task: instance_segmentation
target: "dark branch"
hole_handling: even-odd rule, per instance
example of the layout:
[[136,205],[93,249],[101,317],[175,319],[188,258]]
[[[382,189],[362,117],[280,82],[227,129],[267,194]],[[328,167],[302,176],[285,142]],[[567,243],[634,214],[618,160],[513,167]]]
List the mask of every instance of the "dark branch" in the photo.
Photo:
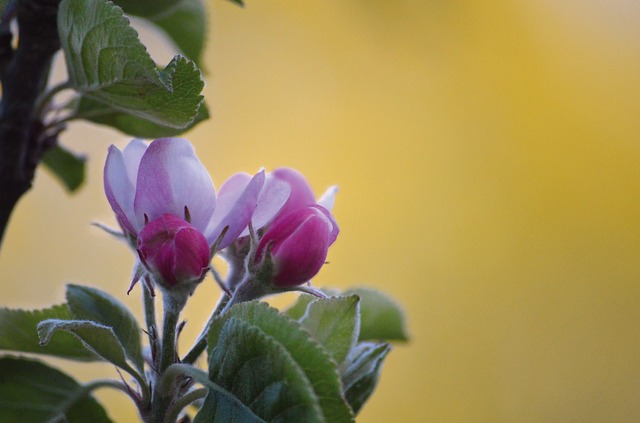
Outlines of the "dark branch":
[[[6,13],[0,26],[0,80],[2,84],[2,99],[0,105],[0,243],[4,234],[12,211],[20,198],[31,186],[36,166],[40,161],[45,148],[51,142],[43,135],[41,117],[35,115],[36,100],[46,85],[52,57],[60,47],[57,30],[57,13],[60,0],[16,0],[10,7],[16,7]],[[14,52],[11,46],[11,36],[7,19],[11,16],[14,11],[18,24],[18,45]]]

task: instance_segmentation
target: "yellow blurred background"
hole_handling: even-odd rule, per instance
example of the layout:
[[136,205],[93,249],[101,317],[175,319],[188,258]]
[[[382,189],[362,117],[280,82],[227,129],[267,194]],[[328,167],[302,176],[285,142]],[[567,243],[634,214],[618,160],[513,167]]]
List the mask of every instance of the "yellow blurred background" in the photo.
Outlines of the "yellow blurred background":
[[[389,293],[406,307],[412,343],[397,346],[387,360],[378,389],[357,420],[363,422],[638,422],[640,413],[640,3],[632,0],[538,1],[510,0],[402,0],[248,1],[244,10],[224,1],[210,2],[211,27],[206,56],[208,70],[206,96],[214,117],[188,134],[217,185],[235,171],[290,165],[305,173],[318,193],[331,183],[341,185],[335,213],[342,231],[321,274],[313,282],[318,286],[372,285]],[[110,130],[79,124],[65,134],[62,143],[90,156],[88,180],[78,195],[70,196],[41,168],[32,191],[18,204],[0,256],[0,305],[29,308],[63,302],[65,282],[83,283],[103,288],[140,312],[140,291],[125,295],[133,259],[128,249],[89,225],[92,220],[115,224],[102,190],[101,170],[109,143],[124,145],[128,139]],[[186,341],[196,336],[218,294],[211,280],[206,280],[186,312]],[[135,421],[134,411],[122,394],[98,391],[116,422]],[[116,375],[111,366],[51,361],[82,379]],[[158,45],[151,48],[155,58],[165,62],[174,53]]]

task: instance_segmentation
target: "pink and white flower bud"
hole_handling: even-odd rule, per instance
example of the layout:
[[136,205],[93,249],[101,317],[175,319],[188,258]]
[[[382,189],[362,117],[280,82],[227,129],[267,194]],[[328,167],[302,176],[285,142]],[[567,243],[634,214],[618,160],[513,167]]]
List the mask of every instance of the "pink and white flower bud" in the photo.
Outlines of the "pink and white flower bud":
[[189,283],[199,283],[204,277],[209,269],[210,253],[209,246],[205,237],[200,231],[187,222],[172,214],[164,214],[149,223],[140,231],[137,241],[138,246],[137,251],[142,262],[149,272],[153,274],[157,282],[166,288],[170,289],[178,285]]
[[147,145],[143,140],[133,140],[121,151],[114,146],[110,146],[104,170],[104,184],[106,196],[120,224],[127,233],[135,238],[145,225],[145,220],[153,220],[166,213],[184,217],[186,207],[189,211],[190,221],[200,232],[205,232],[216,206],[216,198],[215,189],[208,171],[195,154],[193,147],[185,138],[160,138]]
[[314,205],[306,207],[299,208],[277,218],[269,227],[261,239],[256,252],[257,262],[270,262],[273,268],[271,278],[272,285],[284,288],[299,285],[308,281],[317,274],[325,262],[329,247],[335,240],[339,231],[338,227],[330,212],[320,206]]

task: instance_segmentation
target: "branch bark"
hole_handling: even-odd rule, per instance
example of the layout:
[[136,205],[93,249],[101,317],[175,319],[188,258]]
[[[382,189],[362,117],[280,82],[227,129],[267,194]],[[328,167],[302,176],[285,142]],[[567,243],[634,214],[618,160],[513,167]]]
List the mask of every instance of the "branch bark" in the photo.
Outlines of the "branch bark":
[[60,0],[16,0],[10,7],[14,6],[18,24],[18,44],[15,51],[11,48],[7,22],[3,22],[4,31],[0,36],[0,81],[2,85],[2,99],[0,103],[0,244],[4,235],[10,216],[18,201],[31,187],[35,169],[41,159],[46,145],[43,135],[41,117],[35,115],[36,102],[47,82],[52,57],[60,47],[57,30],[57,13]]

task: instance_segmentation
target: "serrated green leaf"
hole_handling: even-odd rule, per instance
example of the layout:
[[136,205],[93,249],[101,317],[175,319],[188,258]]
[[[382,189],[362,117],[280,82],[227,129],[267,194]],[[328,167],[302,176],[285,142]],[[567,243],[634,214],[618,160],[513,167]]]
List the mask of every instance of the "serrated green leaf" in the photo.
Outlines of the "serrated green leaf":
[[301,326],[309,332],[333,357],[337,364],[341,364],[358,339],[360,318],[359,305],[359,297],[355,295],[345,297],[333,297],[315,300],[308,305],[306,312],[300,320]]
[[178,55],[160,72],[140,41],[135,30],[131,28],[121,9],[112,3],[104,0],[63,0],[59,7],[58,26],[61,45],[65,55],[70,82],[73,88],[83,96],[106,104],[110,108],[165,126],[180,129],[188,127],[196,117],[203,98],[200,94],[204,85],[199,71],[194,63]]
[[54,319],[71,320],[72,316],[66,305],[57,305],[47,309],[29,311],[25,310],[0,308],[0,349],[21,352],[44,354],[75,360],[86,361],[100,361],[99,357],[87,350],[73,335],[65,333],[54,339],[45,347],[40,345],[37,328],[38,323],[47,319]]
[[264,303],[256,302],[250,302],[235,305],[225,314],[212,322],[209,333],[209,348],[214,348],[218,343],[222,328],[228,319],[234,317],[256,327],[282,345],[302,370],[313,387],[320,404],[325,422],[353,422],[353,416],[342,395],[340,382],[335,363],[327,352],[300,327],[298,323]]
[[[212,381],[226,389],[236,397],[239,402],[246,405],[260,419],[270,422],[322,422],[322,411],[311,384],[300,367],[284,347],[257,327],[232,317],[226,321],[221,330],[218,342],[212,349],[209,361],[209,376]],[[238,408],[237,403],[225,395],[215,390],[211,390],[195,422],[245,422],[241,417],[246,411]]]
[[202,103],[194,120],[187,127],[178,129],[161,125],[134,115],[119,111],[109,107],[103,103],[87,98],[82,98],[79,102],[75,113],[78,117],[88,120],[94,123],[106,125],[119,130],[122,132],[135,137],[153,139],[157,138],[177,136],[189,130],[199,123],[209,118],[209,112],[205,103]]
[[88,422],[97,423],[107,423],[111,422],[102,406],[91,396],[87,394],[83,387],[67,375],[41,362],[22,358],[2,357],[0,361],[0,423],[30,423],[53,422],[84,423]]
[[141,376],[128,364],[124,350],[120,342],[116,336],[112,328],[102,325],[92,321],[82,320],[67,320],[49,319],[38,324],[38,334],[42,345],[47,345],[55,332],[62,331],[70,333],[76,336],[88,350],[126,371],[137,379],[142,380]]
[[404,313],[400,306],[395,303],[389,296],[379,291],[368,288],[357,288],[345,292],[345,294],[354,294],[360,296],[360,305],[361,319],[359,341],[374,341],[378,340],[391,341],[407,341],[408,337],[406,331]]
[[357,414],[363,405],[373,392],[377,384],[381,370],[381,367],[384,359],[391,350],[391,345],[384,343],[379,344],[368,342],[363,342],[354,347],[341,368],[342,381],[345,396],[352,410]]
[[164,13],[156,15],[146,18],[163,31],[176,45],[181,52],[187,57],[192,60],[200,67],[202,67],[202,55],[206,38],[207,25],[206,10],[202,0],[182,0],[169,10]]
[[124,350],[127,357],[133,362],[140,373],[144,373],[144,364],[141,347],[140,330],[137,321],[130,311],[121,303],[111,296],[95,288],[76,285],[67,285],[66,296],[68,308],[75,319],[82,320],[89,320],[111,328]]
[[43,156],[42,160],[45,166],[52,174],[58,178],[69,192],[73,192],[81,186],[85,178],[85,164],[86,158],[83,156],[78,156],[59,146],[55,146],[48,150]]

